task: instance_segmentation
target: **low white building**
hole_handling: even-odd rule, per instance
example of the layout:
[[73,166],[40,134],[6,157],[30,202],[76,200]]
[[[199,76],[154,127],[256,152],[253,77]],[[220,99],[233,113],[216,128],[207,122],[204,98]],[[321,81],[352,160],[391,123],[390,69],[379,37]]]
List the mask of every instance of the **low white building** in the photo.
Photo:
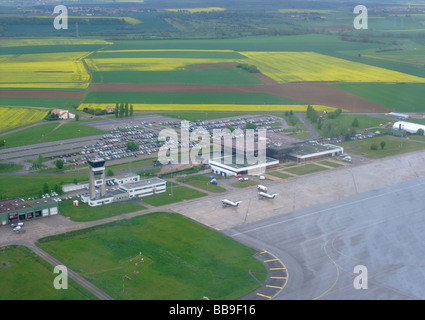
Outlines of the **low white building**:
[[92,199],[91,200],[89,194],[81,196],[81,201],[88,204],[90,206],[96,206],[113,203],[124,201],[134,198],[139,198],[156,194],[161,193],[166,191],[166,181],[162,179],[158,178],[150,178],[131,183],[128,183],[121,185],[116,189],[106,191],[105,196],[102,197],[99,195]]
[[315,142],[307,142],[303,143],[297,144],[296,148],[288,155],[298,162],[303,162],[317,159],[325,157],[339,156],[344,153],[343,147],[338,146],[330,144],[322,144]]
[[260,175],[264,173],[267,167],[277,166],[279,164],[279,160],[268,157],[265,158],[265,163],[261,163],[251,164],[245,162],[244,164],[239,164],[235,161],[235,157],[233,155],[232,158],[228,157],[215,158],[209,161],[209,164],[213,173],[223,176],[236,176],[239,174]]
[[161,193],[166,191],[166,181],[162,179],[154,177],[154,178],[147,179],[141,180],[137,182],[125,184],[120,186],[119,189],[126,192],[129,196],[129,198],[144,197]]
[[402,121],[398,121],[393,124],[393,129],[398,130],[403,130],[411,134],[416,134],[419,129],[423,129],[425,133],[425,125],[418,124],[409,122]]
[[51,114],[57,114],[59,119],[63,120],[74,119],[75,119],[75,114],[70,112],[68,111],[70,110],[55,109],[53,110],[52,110]]
[[[140,181],[140,176],[136,174],[125,174],[127,175],[123,175],[112,177],[108,177],[104,180],[107,186],[111,186],[124,185],[130,183],[134,183]],[[80,190],[88,190],[89,186],[89,182],[82,182],[84,183],[73,184],[75,183],[67,184],[66,184],[62,186],[62,190],[65,192],[72,192]]]

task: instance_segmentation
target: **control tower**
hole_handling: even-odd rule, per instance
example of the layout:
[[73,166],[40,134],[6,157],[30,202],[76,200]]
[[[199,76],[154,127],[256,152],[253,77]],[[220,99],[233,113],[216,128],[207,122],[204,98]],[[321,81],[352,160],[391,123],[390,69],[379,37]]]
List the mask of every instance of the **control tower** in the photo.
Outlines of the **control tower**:
[[100,197],[104,197],[106,192],[105,187],[105,160],[103,159],[98,159],[100,158],[92,160],[88,160],[88,163],[90,167],[89,170],[89,196],[91,200],[95,199],[96,197],[96,187],[100,187]]

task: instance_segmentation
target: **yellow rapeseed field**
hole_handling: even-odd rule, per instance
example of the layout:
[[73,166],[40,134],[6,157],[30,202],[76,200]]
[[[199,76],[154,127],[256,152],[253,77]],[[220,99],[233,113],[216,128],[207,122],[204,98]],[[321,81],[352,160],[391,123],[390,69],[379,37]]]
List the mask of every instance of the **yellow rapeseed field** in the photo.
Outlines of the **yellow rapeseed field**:
[[38,122],[44,119],[48,112],[48,109],[38,108],[26,108],[2,106],[0,108],[0,132],[7,131],[19,127]]
[[93,71],[170,71],[183,69],[187,66],[196,64],[229,62],[231,59],[216,59],[194,58],[100,58],[98,59],[87,59],[85,60],[89,68]]
[[[308,105],[247,105],[225,104],[132,104],[135,111],[142,111],[146,110],[159,111],[227,111],[268,111],[283,112],[287,111],[302,112],[307,110]],[[84,103],[79,106],[78,110],[83,110],[84,108],[93,109],[104,109],[108,106],[114,105],[115,104],[89,103]],[[310,105],[317,111],[334,111],[336,108],[320,105]]]
[[425,78],[418,77],[403,73],[359,63],[337,58],[312,52],[239,52],[249,58],[247,63],[255,65],[262,73],[280,83],[303,81],[331,81],[354,82],[400,82],[425,83]]
[[0,75],[0,88],[49,88],[53,87],[58,88],[88,88],[90,77],[83,64],[82,59],[89,55],[89,52],[69,52],[67,53],[26,54],[20,55],[4,55],[0,56]]

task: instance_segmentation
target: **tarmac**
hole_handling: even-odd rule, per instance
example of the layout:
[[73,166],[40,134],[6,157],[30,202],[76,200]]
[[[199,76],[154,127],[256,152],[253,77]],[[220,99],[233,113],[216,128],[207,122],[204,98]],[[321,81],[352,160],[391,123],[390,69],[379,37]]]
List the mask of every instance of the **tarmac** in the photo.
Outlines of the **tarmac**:
[[[155,211],[166,211],[175,212],[232,237],[258,250],[258,258],[265,262],[271,260],[284,270],[271,281],[270,271],[268,281],[255,292],[244,298],[251,299],[355,299],[366,297],[357,290],[347,290],[352,288],[352,265],[345,267],[350,256],[356,256],[355,262],[360,263],[356,257],[361,256],[372,261],[369,265],[373,280],[380,284],[379,289],[366,291],[368,299],[425,299],[425,294],[420,284],[425,277],[422,258],[425,254],[423,235],[425,201],[423,196],[425,189],[425,151],[420,151],[342,167],[303,176],[293,177],[278,181],[269,180],[260,182],[268,187],[270,192],[276,192],[280,195],[272,200],[258,200],[256,187],[230,188],[224,195],[211,193],[206,197],[155,208],[151,207],[141,211],[96,221],[80,223],[72,221],[60,215],[25,222],[26,234],[14,234],[8,225],[0,227],[0,246],[15,244],[25,245],[34,250],[34,242],[39,238],[149,213]],[[229,207],[223,208],[220,201],[224,198],[243,201],[237,208]],[[385,225],[391,232],[382,235],[377,227]],[[379,261],[397,261],[400,267],[379,263]],[[98,297],[105,299],[111,298],[98,291]],[[399,226],[404,229],[402,235],[395,232]],[[393,244],[400,244],[395,251],[390,250]],[[400,262],[400,254],[410,259]],[[406,241],[411,234],[413,240]],[[342,274],[350,275],[344,278]]]

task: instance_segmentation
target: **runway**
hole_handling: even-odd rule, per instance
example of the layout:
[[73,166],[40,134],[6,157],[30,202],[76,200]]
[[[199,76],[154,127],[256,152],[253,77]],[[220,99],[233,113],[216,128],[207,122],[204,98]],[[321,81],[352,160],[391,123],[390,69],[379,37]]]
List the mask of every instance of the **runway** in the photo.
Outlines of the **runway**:
[[[420,178],[414,180],[304,209],[298,211],[227,229],[224,233],[243,243],[255,248],[271,252],[285,264],[289,274],[285,288],[276,295],[273,299],[312,299],[353,300],[357,299],[386,300],[425,299],[425,179]],[[364,285],[368,285],[366,289],[356,289],[355,284],[359,282],[361,276]],[[355,266],[363,266],[363,272],[354,271]]]

